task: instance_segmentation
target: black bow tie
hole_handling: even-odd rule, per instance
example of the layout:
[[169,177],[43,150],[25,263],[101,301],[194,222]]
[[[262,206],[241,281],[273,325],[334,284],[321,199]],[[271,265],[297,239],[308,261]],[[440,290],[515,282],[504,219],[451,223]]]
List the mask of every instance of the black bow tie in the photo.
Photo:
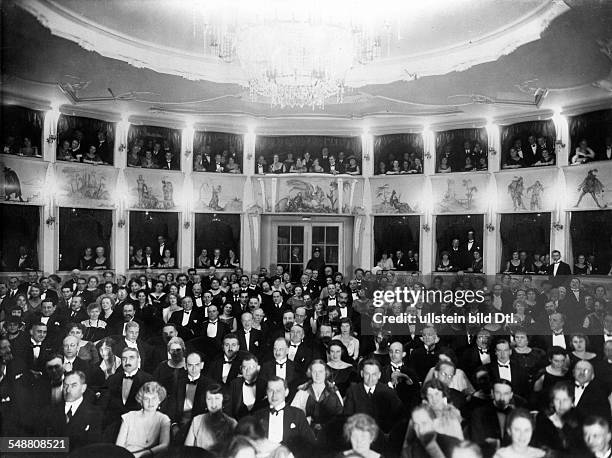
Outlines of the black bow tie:
[[32,348],[40,348],[41,346],[41,344],[32,344]]
[[229,361],[225,360],[223,364],[225,364],[223,365],[230,364],[230,366],[233,362],[234,361]]
[[575,383],[575,386],[576,388],[585,389],[585,386],[587,386],[582,384],[576,383]]
[[298,348],[299,344],[292,344],[289,346],[296,348]]
[[401,369],[403,365],[395,365],[391,364],[392,371],[401,371]]
[[563,335],[563,331],[558,331],[560,332],[553,332],[553,335],[558,336],[559,336]]
[[134,375],[130,375],[124,374],[123,379],[128,379],[130,380],[134,378]]
[[508,368],[508,369],[510,368],[509,363],[505,364],[502,364],[498,363],[498,367],[501,368]]
[[256,381],[251,382],[247,382],[245,379],[244,384],[245,386],[250,387],[255,386],[256,382]]
[[487,354],[489,353],[488,350],[484,349],[478,349],[479,353],[482,354]]
[[280,367],[282,369],[286,363],[287,362],[283,363],[276,362],[276,365]]
[[278,415],[283,409],[284,411],[284,407],[278,410],[271,407],[270,410],[270,414],[273,415]]
[[188,380],[187,384],[194,385],[196,385],[197,384],[199,379],[193,379],[195,380],[188,379]]

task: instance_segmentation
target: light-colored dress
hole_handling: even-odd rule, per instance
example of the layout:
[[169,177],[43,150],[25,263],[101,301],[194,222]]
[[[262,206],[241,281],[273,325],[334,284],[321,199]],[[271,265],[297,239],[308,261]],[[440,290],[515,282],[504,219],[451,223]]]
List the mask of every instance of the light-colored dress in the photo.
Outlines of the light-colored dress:
[[168,416],[158,411],[150,417],[145,417],[142,410],[140,411],[131,411],[122,415],[123,425],[127,427],[126,444],[117,444],[132,452],[139,451],[148,448],[154,447],[159,444],[162,428],[170,429],[171,421]]
[[528,447],[527,451],[522,453],[517,452],[510,446],[501,448],[495,453],[494,458],[543,458],[546,454],[544,451],[538,448]]
[[[206,419],[211,415],[208,413],[195,416],[193,419],[187,434],[184,445],[189,446],[193,446],[207,450],[209,450],[217,444],[217,439],[207,424]],[[233,430],[237,426],[237,421],[225,414],[223,414],[223,419],[228,423],[229,429]]]

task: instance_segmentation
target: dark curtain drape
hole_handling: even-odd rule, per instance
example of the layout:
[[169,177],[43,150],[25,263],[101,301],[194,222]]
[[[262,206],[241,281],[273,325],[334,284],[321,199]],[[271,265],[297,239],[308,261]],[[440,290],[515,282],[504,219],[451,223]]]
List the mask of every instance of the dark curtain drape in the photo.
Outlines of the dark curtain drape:
[[228,250],[232,248],[238,257],[240,256],[240,215],[234,214],[225,214],[221,215],[211,214],[202,214],[200,213],[195,215],[195,248],[194,259],[197,264],[197,258],[200,254],[202,249],[206,249],[211,257],[214,249],[219,248],[224,258],[228,257]]
[[402,250],[405,255],[411,250],[415,252],[419,252],[420,222],[420,216],[378,216],[374,218],[374,227],[375,263],[380,259],[383,252],[392,253],[394,257],[397,250]]
[[31,257],[34,269],[38,269],[38,244],[40,229],[40,209],[36,206],[1,204],[0,209],[0,269],[7,271],[14,271],[18,270],[19,250],[19,246],[24,246]]
[[424,148],[422,134],[410,133],[408,134],[395,134],[374,136],[374,152],[375,164],[381,162],[391,162],[390,156],[393,155],[396,159],[401,161],[404,153],[415,153],[416,157],[423,158]]
[[14,137],[14,146],[18,148],[23,146],[23,138],[28,137],[32,142],[32,146],[41,149],[44,118],[44,112],[14,105],[2,105],[0,109],[0,130],[2,133],[2,141],[6,144],[9,137]]
[[550,253],[550,241],[551,219],[550,213],[529,213],[525,214],[501,214],[500,233],[502,244],[502,252],[500,272],[504,271],[506,264],[510,259],[513,251],[526,251],[530,260],[535,252],[544,255]]
[[59,223],[60,233],[59,238],[60,260],[60,270],[70,270],[79,267],[79,260],[84,254],[85,248],[90,247],[95,252],[95,247],[102,246],[105,250],[105,254],[107,258],[107,264],[110,268],[112,240],[111,239],[113,223],[111,210],[101,210],[74,208],[60,208],[59,215]]
[[287,153],[293,153],[294,158],[303,156],[304,152],[310,152],[312,157],[320,156],[321,151],[323,147],[327,147],[330,155],[335,155],[341,151],[344,152],[345,159],[352,155],[356,157],[358,164],[361,164],[361,156],[362,150],[360,137],[341,137],[319,136],[257,136],[256,141],[256,156],[263,155],[270,164],[274,155],[279,153],[281,161],[285,158]]
[[596,153],[596,158],[602,160],[607,158],[605,154],[605,141],[607,137],[612,138],[612,109],[608,110],[602,110],[571,117],[569,119],[570,146],[569,151],[570,159],[580,140],[586,139],[590,148]]
[[226,149],[229,153],[230,148],[234,148],[239,159],[238,163],[243,164],[244,141],[242,135],[229,133],[196,131],[194,134],[194,141],[193,148],[194,152],[203,152],[206,145],[211,145],[211,150],[213,155],[218,154],[222,154]]
[[129,245],[134,247],[134,253],[142,247],[143,251],[146,246],[150,246],[155,254],[158,246],[157,237],[161,235],[166,238],[166,245],[170,249],[177,265],[179,261],[177,248],[177,244],[179,228],[179,222],[178,213],[172,212],[155,212],[129,211]]
[[144,140],[143,154],[148,149],[153,149],[153,143],[158,142],[160,143],[163,150],[164,144],[168,144],[175,158],[180,154],[181,140],[181,130],[155,126],[130,125],[128,133],[128,150],[132,148],[134,142],[138,139]]
[[609,272],[612,261],[612,210],[606,210],[602,211],[591,211],[571,212],[570,232],[571,236],[574,262],[576,262],[579,254],[584,254],[587,258],[590,254],[595,256],[595,273],[605,275]]
[[[478,244],[482,247],[483,239],[483,233],[484,215],[480,214],[475,214],[471,215],[441,215],[436,217],[436,235],[437,251],[438,255],[436,261],[436,266],[439,261],[441,252],[450,249],[453,238],[459,238],[461,245],[467,240],[467,232],[472,229],[475,234],[475,238]],[[484,257],[485,253],[481,253]]]
[[90,145],[98,145],[98,139],[97,135],[99,131],[105,132],[108,145],[112,148],[114,144],[115,132],[115,123],[85,117],[69,116],[63,114],[59,116],[57,128],[58,141],[57,144],[59,148],[64,140],[70,141],[76,138],[80,140],[81,148],[85,152]]
[[518,138],[521,141],[523,149],[528,147],[528,138],[530,134],[536,137],[542,136],[546,138],[546,144],[548,151],[555,151],[556,130],[553,120],[546,120],[544,121],[532,121],[519,123],[507,126],[502,126],[501,131],[501,142],[504,158],[506,157],[510,148]]
[[451,145],[453,151],[462,151],[464,142],[469,141],[473,147],[474,142],[479,142],[484,152],[488,151],[488,140],[486,128],[481,128],[459,129],[440,132],[436,132],[436,150],[439,154],[447,144]]

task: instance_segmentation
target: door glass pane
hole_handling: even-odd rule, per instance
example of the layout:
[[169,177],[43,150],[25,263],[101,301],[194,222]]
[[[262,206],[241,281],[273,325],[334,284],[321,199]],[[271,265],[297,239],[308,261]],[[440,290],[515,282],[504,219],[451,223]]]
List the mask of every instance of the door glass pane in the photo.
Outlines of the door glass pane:
[[285,263],[289,262],[289,246],[287,245],[278,245],[277,254],[277,262],[280,263]]
[[292,245],[291,250],[292,255],[291,258],[291,262],[294,263],[302,263],[303,261],[303,245]]
[[326,243],[329,244],[338,244],[338,236],[339,232],[338,227],[332,226],[326,228]]
[[[278,235],[279,243],[288,243],[289,236],[290,232],[290,227],[288,226],[278,226]],[[281,242],[281,240],[282,239],[285,241]]]
[[325,252],[325,259],[326,263],[330,264],[334,264],[338,263],[338,247],[331,246],[327,246]]
[[304,227],[300,226],[292,226],[291,229],[291,242],[299,244],[303,243],[304,237]]
[[324,244],[325,242],[325,227],[319,226],[314,226],[312,229],[312,241],[313,245],[316,244]]

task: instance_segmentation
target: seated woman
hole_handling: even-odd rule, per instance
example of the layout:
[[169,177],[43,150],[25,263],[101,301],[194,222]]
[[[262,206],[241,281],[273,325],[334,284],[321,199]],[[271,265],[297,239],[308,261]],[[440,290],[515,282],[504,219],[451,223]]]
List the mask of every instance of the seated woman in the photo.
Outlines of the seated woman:
[[503,165],[502,169],[513,169],[520,168],[524,167],[524,161],[520,157],[516,149],[514,148],[510,148],[509,154],[506,160]]
[[78,342],[78,357],[86,361],[90,364],[95,365],[98,363],[99,359],[98,351],[97,350],[92,342],[87,340],[82,340],[85,334],[86,328],[82,323],[70,323],[67,327],[68,331],[68,335],[75,337]]
[[202,249],[200,254],[197,259],[197,267],[202,268],[209,268],[211,263],[206,249]]
[[239,268],[240,266],[240,262],[237,256],[235,251],[233,249],[229,249],[228,252],[228,257],[226,261],[229,268]]
[[224,393],[222,387],[217,384],[212,384],[206,389],[205,398],[207,413],[195,416],[192,421],[185,440],[184,445],[197,447],[210,451],[220,453],[232,437],[237,424],[235,419],[225,414],[222,409],[224,404]]
[[137,144],[135,144],[130,150],[130,151],[127,157],[127,166],[130,167],[140,167],[142,162],[141,153],[141,146]]
[[581,139],[575,151],[575,153],[572,157],[570,161],[572,165],[583,164],[591,161],[595,159],[595,152],[589,147],[586,139]]
[[396,175],[401,174],[401,168],[399,162],[400,161],[395,160],[393,161],[392,161],[390,169],[386,172],[386,175]]
[[153,306],[157,309],[162,309],[166,305],[165,302],[166,294],[164,291],[164,284],[162,280],[157,280],[153,282],[153,291],[149,295],[149,299]]
[[446,157],[442,157],[439,164],[438,169],[438,173],[448,173],[452,172],[452,169],[448,162],[448,158]]
[[90,384],[94,391],[99,392],[104,392],[107,388],[107,382],[108,378],[115,374],[118,369],[121,368],[121,358],[113,353],[113,349],[116,343],[112,338],[108,337],[100,341],[96,346],[99,356],[100,363],[95,367],[92,368],[90,378]]
[[289,172],[292,173],[305,173],[308,171],[307,170],[303,163],[301,158],[297,158],[295,162],[290,167]]
[[[83,338],[92,342],[96,342],[106,336],[107,332],[107,322],[99,318],[102,311],[102,306],[95,302],[89,304],[87,307],[87,312],[90,319],[80,322],[85,328],[83,332]],[[112,304],[110,298],[107,297],[102,299],[101,303],[105,301],[105,305],[111,304],[109,307],[112,315]]]
[[269,168],[269,172],[272,173],[278,174],[283,173],[287,172],[286,171],[284,163],[280,161],[279,155],[275,154],[273,157],[273,161]]
[[376,174],[379,175],[385,175],[387,171],[387,167],[385,162],[384,161],[380,161],[378,165],[378,170]]
[[462,417],[458,409],[448,402],[450,392],[448,386],[436,379],[432,379],[424,384],[422,388],[422,396],[434,411],[436,417],[434,421],[435,431],[440,434],[443,434],[463,440],[463,432],[461,426]]
[[514,332],[514,338],[515,346],[510,359],[517,364],[523,370],[529,375],[529,379],[532,380],[538,372],[542,370],[547,364],[547,360],[545,351],[539,348],[529,346],[529,336],[524,329],[519,329]]
[[325,363],[322,359],[315,359],[310,364],[306,373],[309,380],[304,384],[300,386],[291,404],[294,407],[301,409],[305,414],[309,423],[315,434],[318,443],[323,446],[327,445],[335,437],[328,435],[328,425],[343,413],[343,401],[337,387],[332,383],[328,381],[330,372]]
[[136,400],[143,408],[138,411],[131,411],[122,415],[122,424],[115,444],[128,450],[137,458],[145,456],[154,456],[167,450],[170,443],[170,430],[171,422],[168,416],[158,411],[158,407],[165,400],[167,392],[159,383],[152,381],[142,385],[136,396]]
[[359,375],[353,364],[349,362],[350,358],[345,346],[341,341],[335,339],[329,344],[328,351],[327,365],[330,369],[331,373],[328,379],[336,385],[343,397],[351,383],[359,380]]
[[586,258],[583,254],[579,254],[577,258],[577,262],[574,265],[573,274],[576,275],[587,275],[591,274],[591,270],[590,266],[586,263]]
[[479,251],[476,249],[473,253],[473,257],[472,264],[467,270],[469,272],[478,273],[482,273],[483,269],[483,259]]
[[112,321],[120,319],[120,315],[119,311],[115,313],[114,308],[115,300],[110,297],[104,295],[99,297],[101,310],[99,316],[100,320],[106,323],[105,327],[107,328]]
[[529,446],[533,433],[534,425],[533,420],[529,411],[522,408],[516,408],[511,411],[506,421],[506,427],[507,433],[512,442],[511,445],[498,449],[493,458],[541,458],[547,454],[541,449]]
[[226,302],[222,308],[222,312],[219,316],[218,319],[222,322],[226,324],[227,328],[230,332],[236,332],[237,328],[237,320],[235,316],[234,318],[233,311],[233,304],[230,302]]
[[240,166],[236,162],[234,158],[230,156],[227,161],[224,168],[226,173],[240,174],[241,172]]
[[93,270],[94,266],[94,260],[93,249],[90,247],[86,247],[84,253],[79,262],[79,269],[82,270]]
[[543,149],[541,155],[543,156],[533,165],[536,166],[542,166],[555,165],[556,161],[555,155],[554,154],[549,152],[548,149]]
[[356,362],[359,358],[359,341],[353,334],[353,326],[351,320],[348,318],[343,318],[339,320],[340,326],[340,333],[332,338],[332,339],[341,341],[344,345],[347,351],[348,356]]
[[164,251],[164,255],[158,264],[158,267],[163,268],[174,268],[175,266],[175,259],[171,254],[171,250],[169,249],[165,249]]
[[312,165],[309,171],[309,172],[314,173],[324,173],[325,169],[320,165],[320,162],[318,158],[315,158],[312,163]]
[[61,145],[62,146],[58,147],[57,154],[57,160],[62,161],[68,161],[72,162],[77,160],[72,156],[72,152],[70,147],[70,143],[68,140],[64,140]]
[[348,158],[349,162],[349,163],[344,172],[350,175],[361,175],[361,171],[356,159],[353,155]]
[[439,264],[438,265],[436,270],[440,272],[450,272],[454,271],[454,267],[451,262],[450,260],[448,251],[443,251],[441,254],[441,259]]
[[549,352],[549,358],[550,364],[548,365],[536,375],[533,390],[535,396],[539,397],[533,405],[542,405],[542,400],[540,394],[544,394],[544,399],[546,399],[552,386],[558,382],[564,382],[571,381],[571,374],[568,373],[568,359],[566,350],[562,347],[554,346]]
[[371,450],[371,445],[375,440],[378,434],[379,430],[377,423],[370,415],[359,413],[351,416],[347,419],[343,427],[344,437],[351,445],[351,449],[339,456],[370,458],[379,458],[381,455]]
[[522,274],[526,272],[526,268],[520,259],[519,251],[513,251],[511,259],[507,262],[505,268],[504,273],[517,274]]
[[98,246],[95,250],[96,257],[94,261],[94,265],[93,270],[106,270],[109,268],[107,263],[107,259],[105,255],[105,250],[102,246]]
[[470,156],[466,156],[465,161],[464,168],[463,166],[463,171],[470,171],[474,170],[475,167],[473,163],[472,164],[472,159]]
[[582,430],[581,432],[579,417],[574,409],[574,390],[569,383],[561,382],[556,384],[551,388],[550,395],[550,404],[548,408],[537,413],[535,428],[532,442],[535,446],[554,451],[559,454],[569,456],[570,452],[579,449],[582,443]]
[[140,166],[144,168],[148,168],[155,169],[159,168],[159,166],[153,156],[153,152],[150,150],[146,150],[145,153],[144,157],[141,158]]
[[186,369],[186,348],[185,343],[181,337],[172,337],[167,343],[166,348],[169,358],[159,363],[151,375],[169,392],[174,392],[178,378]]
[[483,156],[479,158],[477,163],[476,168],[479,171],[484,171],[488,170],[488,165],[486,156]]
[[[166,296],[166,304],[162,311],[162,318],[164,323],[168,323],[169,319],[173,312],[183,309],[179,304],[179,298],[177,293],[170,291]],[[176,288],[175,284],[173,287]]]
[[95,165],[100,165],[104,163],[101,158],[97,153],[96,147],[92,145],[91,145],[87,151],[84,157],[82,162],[85,163]]
[[26,156],[40,156],[39,150],[38,147],[32,147],[32,142],[30,138],[28,137],[24,137],[23,141],[23,145],[19,150],[19,155]]
[[377,266],[384,270],[393,270],[394,268],[393,262],[392,260],[386,252],[381,253],[381,258],[377,264]]
[[569,354],[570,370],[572,370],[576,363],[580,361],[589,361],[593,364],[593,360],[597,358],[597,354],[585,350],[589,345],[588,336],[582,333],[574,333],[571,337],[570,343],[572,351]]

